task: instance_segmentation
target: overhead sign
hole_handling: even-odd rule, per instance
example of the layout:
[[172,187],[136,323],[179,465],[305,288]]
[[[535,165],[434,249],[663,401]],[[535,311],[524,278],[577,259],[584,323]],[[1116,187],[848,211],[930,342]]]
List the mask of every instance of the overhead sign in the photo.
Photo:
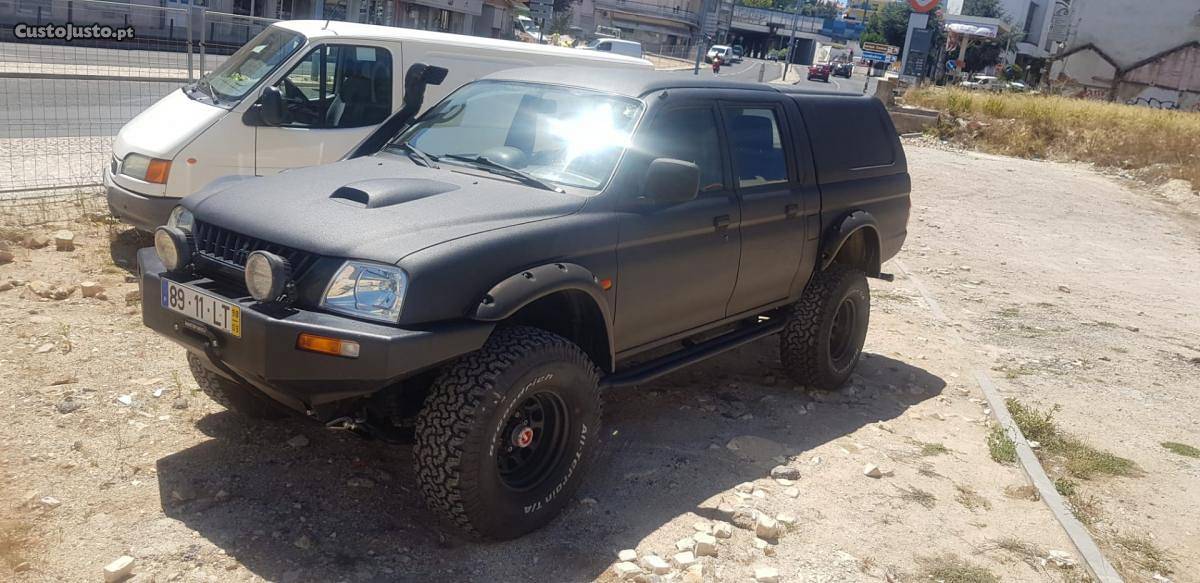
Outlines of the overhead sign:
[[931,11],[938,6],[940,0],[907,0],[910,6],[916,13],[926,13]]
[[545,2],[536,0],[532,0],[529,5],[530,17],[536,20],[549,20],[553,18],[553,2]]
[[1051,23],[1049,35],[1050,39],[1056,42],[1065,42],[1069,34],[1070,24],[1071,4],[1070,0],[1056,0],[1053,14],[1051,19]]
[[895,46],[884,44],[867,42],[862,44],[863,51],[866,51],[891,55],[895,55],[899,54],[900,48]]

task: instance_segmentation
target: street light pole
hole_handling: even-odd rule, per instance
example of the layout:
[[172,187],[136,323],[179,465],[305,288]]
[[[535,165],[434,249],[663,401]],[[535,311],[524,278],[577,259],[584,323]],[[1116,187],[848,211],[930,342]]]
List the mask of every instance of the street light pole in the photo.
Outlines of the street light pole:
[[785,64],[781,80],[786,81],[790,66],[796,39],[796,32],[801,4],[804,0],[797,0],[794,4],[791,32],[787,53],[785,57]]

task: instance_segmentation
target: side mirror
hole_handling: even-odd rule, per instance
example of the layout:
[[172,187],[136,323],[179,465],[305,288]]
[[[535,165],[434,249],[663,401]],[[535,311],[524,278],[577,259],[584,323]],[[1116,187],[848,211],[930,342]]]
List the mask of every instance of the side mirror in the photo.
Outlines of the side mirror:
[[676,159],[658,158],[651,162],[647,171],[643,185],[642,196],[649,200],[665,203],[680,203],[694,200],[698,195],[700,180],[700,170],[696,164]]
[[281,92],[279,88],[274,86],[269,86],[264,89],[258,101],[259,109],[259,117],[264,124],[270,126],[278,126],[285,123],[285,109]]

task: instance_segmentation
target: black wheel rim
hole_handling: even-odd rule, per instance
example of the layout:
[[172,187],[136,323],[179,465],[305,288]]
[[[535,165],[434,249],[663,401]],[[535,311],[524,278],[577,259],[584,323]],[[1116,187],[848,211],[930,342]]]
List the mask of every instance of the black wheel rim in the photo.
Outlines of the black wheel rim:
[[857,316],[857,307],[850,298],[844,298],[839,305],[835,314],[831,330],[829,343],[830,357],[837,368],[842,368],[852,360],[855,351],[854,340]]
[[510,415],[498,437],[497,464],[501,481],[508,487],[517,491],[532,489],[552,474],[564,454],[568,435],[569,417],[566,406],[558,396],[548,392],[541,392],[525,398]]

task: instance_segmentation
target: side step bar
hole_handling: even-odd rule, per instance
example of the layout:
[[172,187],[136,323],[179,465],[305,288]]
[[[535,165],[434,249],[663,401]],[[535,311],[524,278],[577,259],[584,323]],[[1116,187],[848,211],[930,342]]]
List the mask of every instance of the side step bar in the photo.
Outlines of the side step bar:
[[786,323],[785,317],[777,315],[766,322],[752,325],[742,328],[631,368],[617,372],[602,379],[600,383],[601,388],[610,388],[642,384],[683,368],[781,331]]

